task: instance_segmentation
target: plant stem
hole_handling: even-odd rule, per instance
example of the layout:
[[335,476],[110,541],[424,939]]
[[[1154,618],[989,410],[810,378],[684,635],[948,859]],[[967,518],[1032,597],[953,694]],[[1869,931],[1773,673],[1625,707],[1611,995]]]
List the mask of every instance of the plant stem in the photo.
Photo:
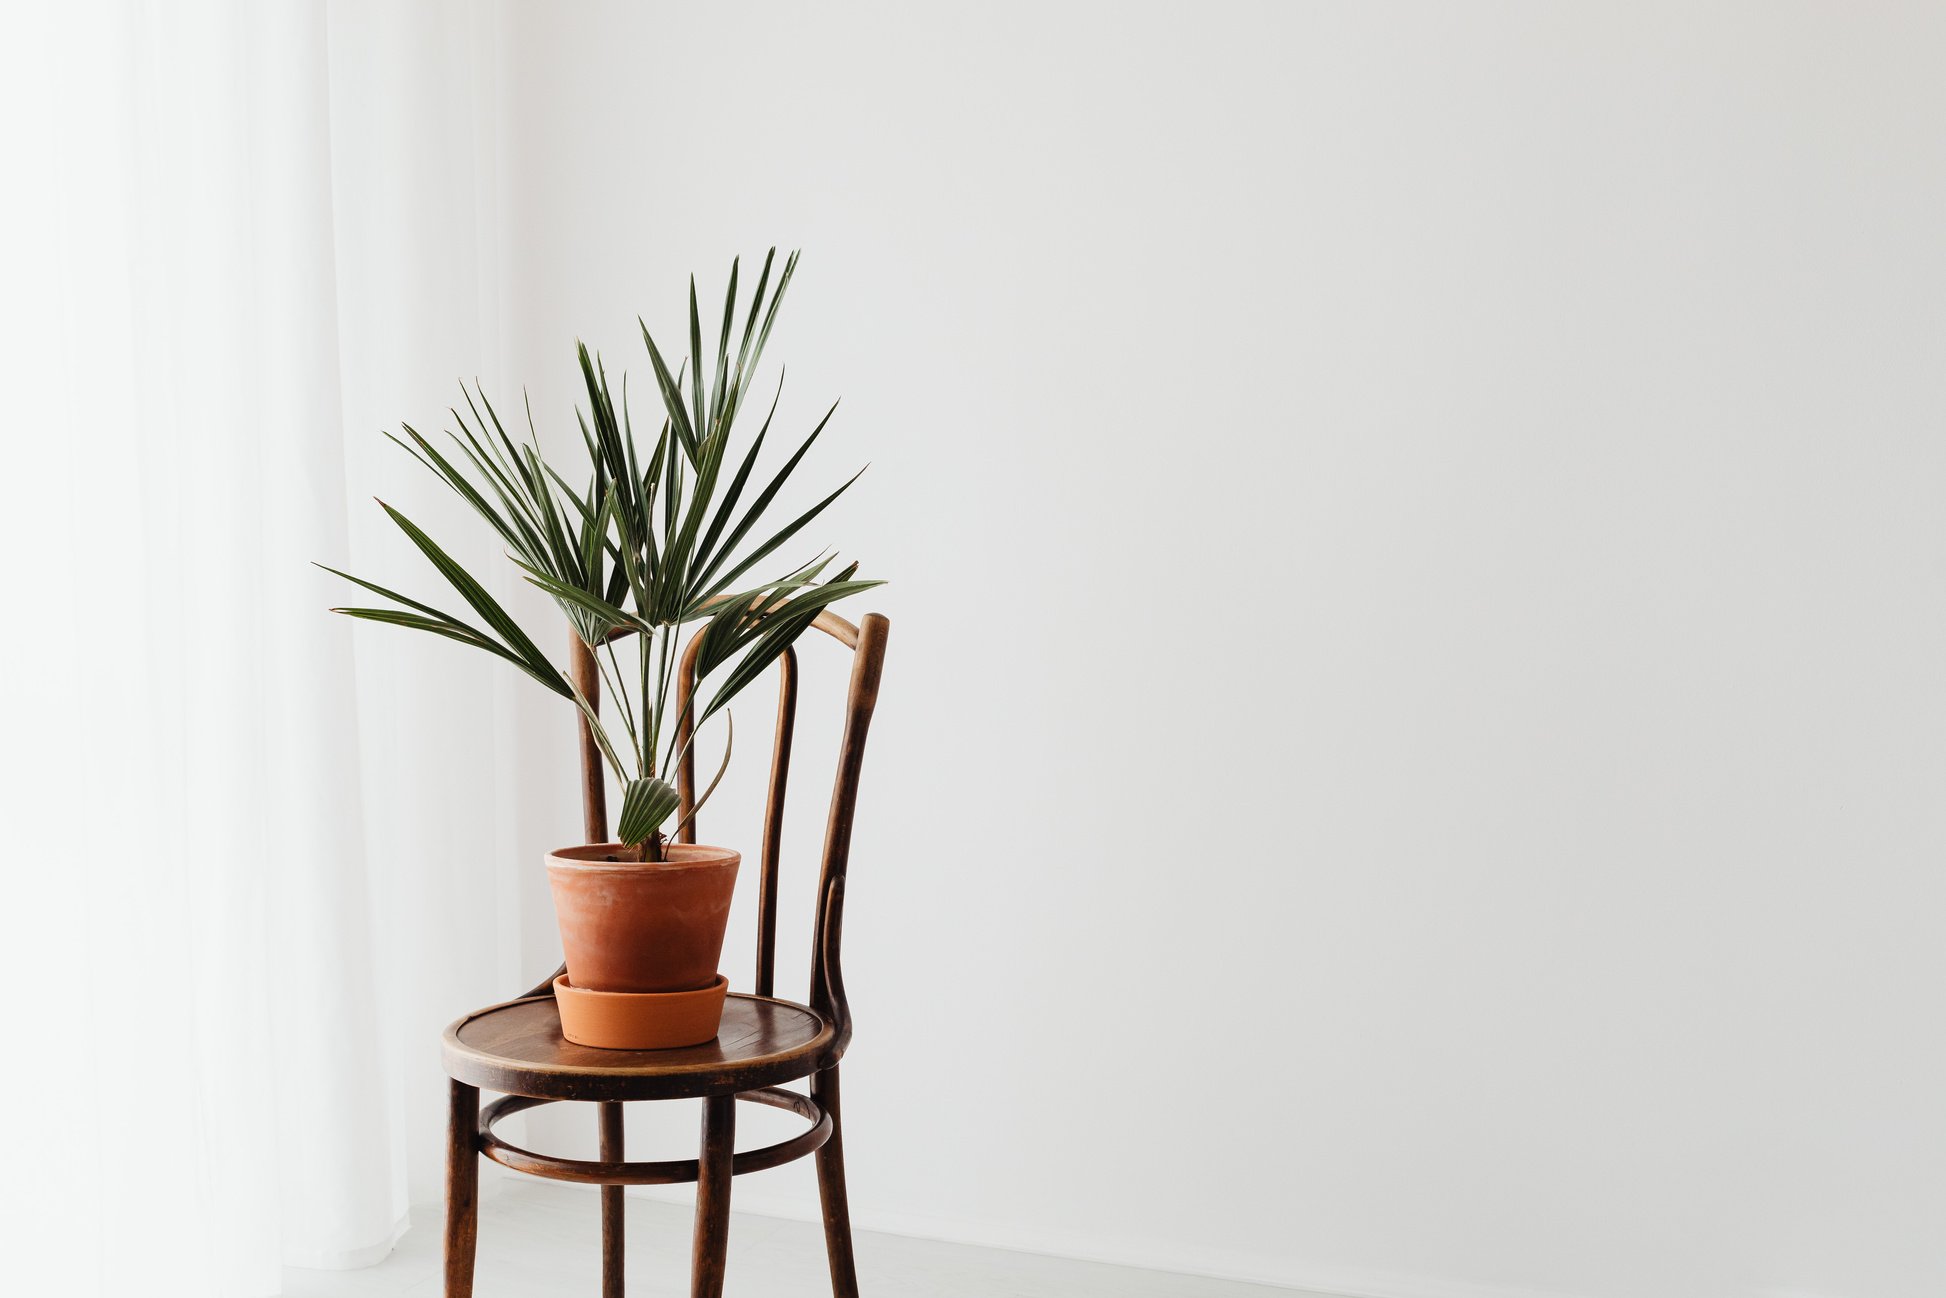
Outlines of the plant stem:
[[642,700],[642,730],[648,750],[648,760],[651,768],[659,775],[661,769],[656,763],[664,704],[662,698],[652,690],[653,673],[650,655],[660,653],[660,628],[639,634],[638,649],[639,690]]

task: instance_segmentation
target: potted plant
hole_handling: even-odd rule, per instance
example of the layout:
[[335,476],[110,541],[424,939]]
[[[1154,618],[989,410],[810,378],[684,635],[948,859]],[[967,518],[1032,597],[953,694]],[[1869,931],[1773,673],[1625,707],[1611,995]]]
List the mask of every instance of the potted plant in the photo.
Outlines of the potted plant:
[[[512,438],[477,382],[445,451],[407,424],[397,442],[468,503],[498,533],[524,578],[551,596],[573,628],[582,672],[561,670],[482,584],[400,511],[379,503],[471,609],[473,622],[333,568],[326,569],[390,601],[394,607],[345,607],[333,612],[444,636],[501,657],[578,708],[585,730],[623,790],[615,842],[555,850],[546,860],[568,971],[556,984],[566,1036],[587,1044],[634,1048],[688,1044],[714,1036],[727,983],[716,972],[740,856],[735,850],[672,842],[716,788],[734,745],[728,704],[835,601],[881,583],[856,578],[856,563],[831,572],[828,554],[779,575],[760,575],[761,567],[850,486],[858,474],[773,532],[765,514],[829,421],[836,403],[762,487],[752,478],[776,410],[776,397],[749,447],[732,456],[732,437],[797,261],[793,252],[771,287],[772,248],[732,344],[738,313],[738,263],[733,263],[708,379],[694,278],[689,285],[689,352],[672,370],[645,323],[641,326],[659,397],[660,431],[645,454],[634,437],[624,384],[619,408],[600,359],[577,347],[589,408],[577,412],[587,463],[563,469],[541,454],[529,409],[527,438]],[[673,777],[690,743],[723,712],[724,763],[682,821]],[[696,628],[696,689],[685,704],[675,701],[681,645]],[[592,696],[605,687],[613,706],[604,720]]]

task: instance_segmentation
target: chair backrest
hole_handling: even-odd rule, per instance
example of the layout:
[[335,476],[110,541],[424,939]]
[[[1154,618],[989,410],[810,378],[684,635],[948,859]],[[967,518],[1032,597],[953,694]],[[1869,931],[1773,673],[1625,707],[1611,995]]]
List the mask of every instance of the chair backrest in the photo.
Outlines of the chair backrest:
[[[843,907],[850,843],[866,740],[877,697],[889,626],[886,617],[867,613],[857,627],[827,610],[812,625],[853,651],[843,733],[825,835],[812,940],[811,1005],[832,1022],[840,1050],[851,1034],[840,961]],[[794,647],[780,656],[778,707],[760,857],[756,994],[774,996],[779,858],[797,704],[797,659]],[[677,711],[684,719],[675,741],[683,755],[678,768],[679,817],[688,817],[695,806],[695,754],[691,747],[688,702],[694,692],[699,635],[691,639],[678,667]],[[585,833],[588,843],[609,841],[602,756],[585,719],[581,723],[581,763]],[[572,666],[577,685],[598,709],[600,675],[591,651],[576,639]],[[679,834],[678,842],[695,842],[696,820],[692,818]]]

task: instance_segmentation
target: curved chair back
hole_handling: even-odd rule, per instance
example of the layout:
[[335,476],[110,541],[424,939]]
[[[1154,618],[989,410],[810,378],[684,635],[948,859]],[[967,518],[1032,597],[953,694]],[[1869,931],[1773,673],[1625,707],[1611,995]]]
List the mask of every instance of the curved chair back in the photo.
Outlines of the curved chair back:
[[[839,1051],[850,1038],[850,1016],[844,990],[840,960],[843,906],[849,851],[866,739],[875,706],[889,628],[888,618],[868,613],[857,627],[827,610],[812,625],[853,651],[844,729],[826,828],[813,932],[810,1003],[834,1025]],[[774,996],[779,858],[797,705],[797,658],[794,646],[778,659],[779,696],[760,856],[756,994]],[[690,734],[687,704],[693,692],[700,635],[692,637],[681,660],[678,677],[677,714],[684,718],[675,741],[683,755],[678,768],[679,817],[688,817],[695,806],[695,753],[687,744]],[[609,841],[603,763],[590,728],[584,718],[580,728],[584,826],[588,843]],[[576,639],[572,664],[576,684],[598,709],[600,676],[592,653]],[[694,843],[697,823],[691,818],[677,841]]]

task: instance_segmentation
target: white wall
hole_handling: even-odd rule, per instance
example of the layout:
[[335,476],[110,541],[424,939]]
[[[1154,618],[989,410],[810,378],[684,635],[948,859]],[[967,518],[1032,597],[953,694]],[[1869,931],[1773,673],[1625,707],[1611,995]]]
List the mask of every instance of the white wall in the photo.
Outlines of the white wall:
[[[780,420],[803,430],[833,395],[846,399],[813,463],[824,479],[874,466],[818,537],[866,560],[895,628],[857,842],[847,940],[859,1035],[846,1075],[853,1196],[861,1224],[1378,1295],[1923,1295],[1944,1286],[1940,1008],[1946,697],[1942,692],[1946,140],[1939,9],[1808,5],[851,5],[510,7],[505,11],[508,367],[554,436],[570,435],[577,335],[646,378],[633,314],[675,334],[687,271],[716,295],[729,258],[777,242],[807,250],[772,353],[791,367]],[[799,1167],[738,1184],[739,1204],[808,1213],[811,1177]],[[566,775],[534,813],[532,849],[574,833]],[[568,759],[564,718],[532,701],[534,770]],[[750,780],[704,837],[753,844]],[[806,784],[795,838],[800,902],[822,805]],[[538,870],[527,893],[536,967],[551,955]]]

